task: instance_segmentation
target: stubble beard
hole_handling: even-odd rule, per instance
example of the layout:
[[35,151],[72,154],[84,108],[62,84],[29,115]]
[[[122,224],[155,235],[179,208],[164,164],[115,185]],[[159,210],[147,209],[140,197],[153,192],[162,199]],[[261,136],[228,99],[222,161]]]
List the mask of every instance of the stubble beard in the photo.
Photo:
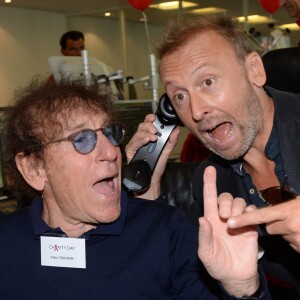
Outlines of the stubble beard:
[[253,144],[258,134],[263,128],[263,119],[262,110],[259,99],[250,84],[249,81],[243,94],[241,103],[244,103],[240,106],[241,110],[236,114],[240,118],[235,123],[237,128],[234,130],[239,129],[241,133],[241,140],[237,145],[232,147],[227,151],[220,150],[213,147],[213,146],[202,141],[209,150],[221,157],[227,160],[234,160],[238,159],[242,157],[246,154]]

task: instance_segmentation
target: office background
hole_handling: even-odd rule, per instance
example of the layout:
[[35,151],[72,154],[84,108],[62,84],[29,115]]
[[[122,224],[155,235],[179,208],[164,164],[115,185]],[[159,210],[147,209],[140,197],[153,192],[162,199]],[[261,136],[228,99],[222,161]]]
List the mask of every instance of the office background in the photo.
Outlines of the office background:
[[[109,65],[115,70],[124,68],[120,22],[117,20],[101,19],[93,17],[76,16],[68,18],[65,14],[44,11],[0,6],[0,13],[0,106],[7,106],[12,100],[13,91],[17,88],[25,84],[36,74],[48,76],[51,72],[48,62],[48,57],[54,55],[61,55],[60,51],[59,40],[61,36],[65,31],[73,29],[82,31],[85,35],[85,43],[86,47],[89,51],[89,55],[95,57]],[[139,78],[150,74],[149,53],[144,24],[140,22],[126,22],[127,73],[126,76],[130,75]],[[148,25],[151,39],[157,38],[161,32],[161,26],[153,25]],[[151,91],[144,92],[142,84],[137,84],[138,95],[140,99],[147,98],[151,98]]]
[[[141,13],[133,8],[124,0],[127,5],[126,11],[131,13],[130,18],[126,18],[122,25],[122,15],[112,18],[99,17],[93,14],[69,14],[46,10],[0,5],[0,107],[5,107],[12,103],[13,92],[27,83],[36,74],[48,77],[51,73],[48,61],[48,56],[61,55],[59,41],[61,34],[69,30],[81,30],[85,36],[85,45],[90,55],[111,66],[113,70],[123,69],[125,76],[132,76],[136,79],[150,75],[149,48],[144,22],[140,22]],[[269,14],[260,7],[257,0],[229,0],[225,2],[236,17],[242,14],[245,1],[249,2],[247,9],[251,15],[255,12],[269,16]],[[155,12],[146,10],[148,17],[148,28],[151,42],[159,38],[161,34],[163,25],[167,22],[168,17],[162,17]],[[148,99],[152,97],[151,91],[144,91],[142,82],[136,85],[137,94],[139,99]],[[273,16],[284,21],[295,22],[287,14],[283,7]],[[291,45],[295,46],[300,37],[299,30],[291,33]],[[187,132],[184,129],[178,146],[175,151],[175,157],[179,154]],[[267,24],[257,25],[265,37],[268,33]],[[217,0],[209,1],[197,1],[200,3],[204,2],[217,3]],[[159,93],[163,93],[161,87]]]

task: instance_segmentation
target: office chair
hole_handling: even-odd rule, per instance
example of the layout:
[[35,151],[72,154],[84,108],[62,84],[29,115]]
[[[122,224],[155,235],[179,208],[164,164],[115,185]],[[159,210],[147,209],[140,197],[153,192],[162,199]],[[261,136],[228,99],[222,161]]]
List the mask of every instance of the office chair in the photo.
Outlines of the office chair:
[[263,55],[262,58],[265,68],[267,76],[267,80],[266,85],[274,88],[279,90],[296,93],[300,93],[300,47],[292,47],[290,48],[284,48],[280,49],[272,50]]

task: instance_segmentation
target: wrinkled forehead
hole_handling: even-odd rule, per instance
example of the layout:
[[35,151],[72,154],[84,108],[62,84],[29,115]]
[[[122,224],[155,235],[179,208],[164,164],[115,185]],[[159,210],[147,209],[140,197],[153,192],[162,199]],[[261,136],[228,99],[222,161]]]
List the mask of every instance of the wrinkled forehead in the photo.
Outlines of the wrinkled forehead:
[[110,118],[107,113],[100,109],[100,108],[95,109],[80,108],[76,108],[78,109],[73,109],[65,111],[62,112],[58,114],[58,119],[63,127],[66,128],[71,128],[77,125],[85,122],[87,123],[92,122],[92,120],[99,122],[99,124],[103,124],[107,123],[110,119]]
[[45,121],[44,125],[45,135],[48,140],[54,139],[60,137],[62,133],[74,130],[79,130],[84,128],[82,127],[101,127],[106,124],[110,122],[110,116],[105,112],[99,108],[95,108],[91,109],[81,107],[79,108],[66,109],[58,113],[54,116]]

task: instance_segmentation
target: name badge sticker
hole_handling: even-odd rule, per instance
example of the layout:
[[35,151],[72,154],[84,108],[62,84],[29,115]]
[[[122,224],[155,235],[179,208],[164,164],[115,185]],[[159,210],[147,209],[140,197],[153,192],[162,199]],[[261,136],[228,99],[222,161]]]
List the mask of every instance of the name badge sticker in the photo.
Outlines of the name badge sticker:
[[44,266],[62,267],[73,268],[79,268],[86,269],[86,258],[85,239],[83,238],[52,237],[50,236],[41,236],[41,265]]

